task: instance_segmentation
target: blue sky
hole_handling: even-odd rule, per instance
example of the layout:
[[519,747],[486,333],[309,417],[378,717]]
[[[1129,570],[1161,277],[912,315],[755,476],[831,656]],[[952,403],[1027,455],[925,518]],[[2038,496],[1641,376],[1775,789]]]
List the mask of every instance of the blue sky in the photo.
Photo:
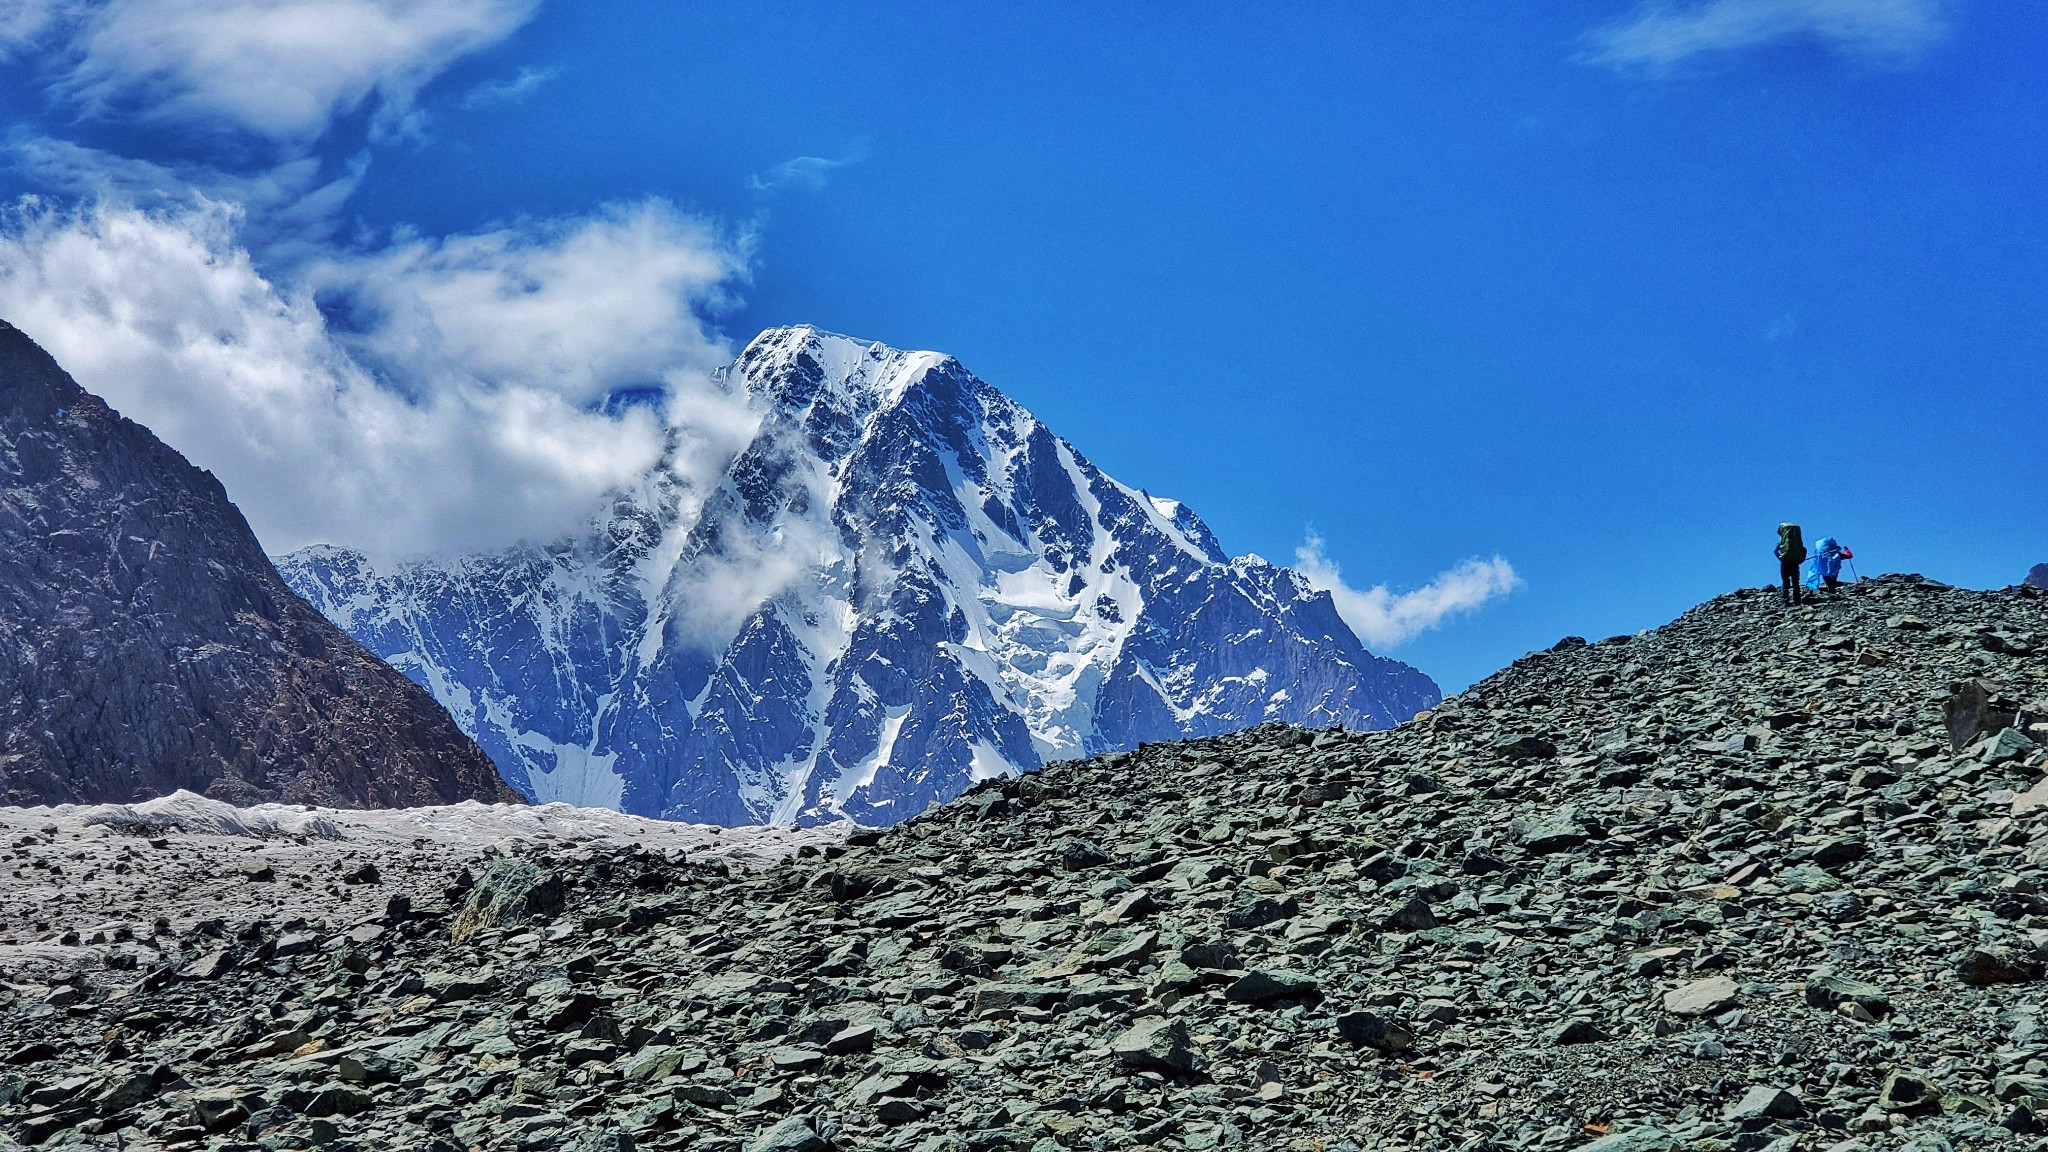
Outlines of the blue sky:
[[[701,370],[763,326],[797,322],[957,355],[1125,482],[1192,504],[1231,550],[1291,560],[1312,530],[1351,588],[1418,589],[1467,558],[1505,557],[1521,585],[1391,649],[1455,688],[1567,632],[1595,636],[1653,626],[1729,587],[1771,581],[1773,526],[1787,517],[1849,541],[1864,571],[1911,570],[1967,586],[2006,585],[2048,556],[2044,450],[2048,15],[2037,6],[1919,0],[1220,5],[720,4],[430,0],[404,19],[372,0],[349,35],[314,36],[282,65],[206,22],[239,4],[171,2],[151,16],[124,3],[20,17],[0,94],[9,160],[0,191],[42,198],[10,219],[0,258],[0,306],[81,372],[154,381],[148,395],[114,396],[226,479],[268,540],[374,531],[395,501],[430,503],[410,544],[464,527],[567,515],[648,432],[582,415],[607,390]],[[232,327],[272,358],[243,372],[300,371],[341,415],[290,453],[276,428],[224,439],[223,398],[192,382],[218,351],[141,320],[102,341],[91,324],[197,300],[213,309],[189,330]],[[572,323],[570,384],[518,377],[547,325]],[[508,277],[540,285],[548,317],[496,309],[476,285]],[[619,277],[672,304],[607,303],[602,287]],[[314,451],[352,462],[294,489]],[[571,430],[540,453],[515,422]],[[107,294],[155,286],[124,311]]]

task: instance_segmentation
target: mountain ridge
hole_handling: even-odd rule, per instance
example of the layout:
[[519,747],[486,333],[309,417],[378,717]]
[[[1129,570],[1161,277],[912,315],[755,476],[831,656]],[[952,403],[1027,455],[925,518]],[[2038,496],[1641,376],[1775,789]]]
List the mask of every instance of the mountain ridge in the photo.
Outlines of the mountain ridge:
[[756,423],[708,489],[664,465],[619,497],[585,538],[479,556],[389,563],[336,547],[302,550],[278,560],[296,590],[443,700],[528,797],[602,803],[634,812],[724,823],[898,820],[977,781],[1069,757],[1271,720],[1382,728],[1434,703],[1441,693],[1422,673],[1365,651],[1324,592],[1256,557],[1229,557],[1193,510],[1119,483],[955,358],[797,327],[765,330],[718,379]]
[[243,804],[269,799],[361,807],[511,798],[492,765],[434,700],[331,624],[286,587],[219,481],[81,387],[25,334],[0,320],[0,713],[0,800],[13,803],[139,800],[184,788]]

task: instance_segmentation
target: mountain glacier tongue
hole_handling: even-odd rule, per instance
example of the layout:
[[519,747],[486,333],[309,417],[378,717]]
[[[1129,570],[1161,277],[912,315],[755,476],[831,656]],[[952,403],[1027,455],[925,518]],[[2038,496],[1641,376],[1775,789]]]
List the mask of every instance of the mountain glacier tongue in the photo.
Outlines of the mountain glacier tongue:
[[1255,556],[1230,559],[1192,511],[1114,482],[1017,404],[942,354],[901,351],[801,327],[764,331],[725,372],[723,382],[759,421],[710,492],[694,491],[666,462],[613,504],[584,538],[492,554],[380,563],[345,548],[311,547],[278,561],[288,583],[341,626],[434,693],[527,796],[719,824],[898,821],[987,778],[1066,758],[1278,720],[1314,726],[1385,727],[1438,702],[1438,688],[1417,669],[1366,653],[1325,594]]

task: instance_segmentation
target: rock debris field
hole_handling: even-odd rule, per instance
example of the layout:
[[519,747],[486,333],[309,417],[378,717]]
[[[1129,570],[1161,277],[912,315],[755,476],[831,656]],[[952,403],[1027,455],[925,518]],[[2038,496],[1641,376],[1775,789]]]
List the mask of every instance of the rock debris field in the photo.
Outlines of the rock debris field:
[[723,829],[640,818],[600,809],[478,803],[393,810],[340,810],[278,803],[239,808],[185,791],[174,795],[133,805],[0,807],[0,981],[43,983],[81,971],[88,980],[111,980],[178,957],[178,941],[203,924],[304,921],[346,926],[382,918],[399,896],[422,909],[442,902],[449,884],[489,846],[516,852],[592,845],[714,860],[757,869],[807,844],[837,843],[847,825],[792,831],[756,827]]
[[[819,833],[783,861],[606,839],[512,839],[419,857],[411,839],[320,857],[305,890],[333,894],[329,869],[356,859],[406,888],[340,902],[288,896],[289,858],[267,879],[219,871],[297,841],[211,855],[208,907],[188,914],[169,890],[124,897],[125,929],[94,927],[8,889],[6,930],[63,953],[10,971],[0,997],[0,1146],[128,1148],[918,1150],[1769,1149],[2038,1149],[2048,1137],[2048,784],[2048,598],[2027,588],[1979,593],[1887,576],[1792,610],[1756,589],[1719,597],[1652,633],[1536,652],[1415,721],[1379,734],[1274,727],[1075,762],[993,783],[887,832]],[[86,838],[25,828],[13,815],[11,878]],[[145,829],[102,837],[96,861],[153,859]]]

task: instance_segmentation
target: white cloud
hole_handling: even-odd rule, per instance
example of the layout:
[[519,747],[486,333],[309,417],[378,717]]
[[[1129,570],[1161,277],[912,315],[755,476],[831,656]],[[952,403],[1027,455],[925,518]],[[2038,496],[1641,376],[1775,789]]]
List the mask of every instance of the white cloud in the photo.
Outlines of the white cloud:
[[[409,233],[339,246],[344,206],[366,176],[370,150],[338,161],[314,148],[338,116],[369,111],[373,141],[404,131],[423,86],[459,57],[503,40],[532,16],[541,0],[0,0],[0,53],[34,51],[55,97],[82,112],[155,132],[149,160],[21,129],[7,139],[8,160],[42,192],[0,216],[0,314],[43,343],[80,381],[220,478],[271,550],[335,541],[386,554],[479,550],[578,531],[612,490],[644,480],[660,460],[684,486],[707,486],[752,428],[742,402],[711,385],[709,374],[731,351],[709,322],[746,274],[749,243],[657,200],[435,238]],[[553,70],[525,68],[513,79],[475,87],[459,102],[470,107],[521,100],[552,78]],[[604,404],[620,388],[662,395],[662,404]]]
[[[676,614],[665,623],[675,634],[698,646],[716,650],[728,645],[748,618],[763,605],[808,580],[826,584],[835,574],[834,565],[842,543],[829,524],[790,516],[758,534],[744,529],[723,532],[714,550],[694,556],[676,569],[663,597]],[[784,620],[795,628],[801,621]]]
[[82,6],[79,0],[8,0],[0,9],[0,59],[5,59],[40,42],[55,29],[76,18]]
[[[20,20],[25,38],[65,27],[67,70],[57,89],[91,113],[216,129],[227,125],[274,141],[301,142],[320,135],[334,116],[358,109],[376,96],[378,122],[386,132],[404,124],[418,90],[456,58],[503,40],[532,17],[540,0],[106,0],[95,5],[66,4],[63,0],[30,0],[31,13]],[[66,22],[37,9],[84,13]]]
[[745,271],[745,242],[726,243],[711,226],[656,200],[611,207],[574,220],[533,222],[476,234],[403,241],[374,254],[338,256],[313,266],[308,278],[323,302],[345,304],[357,331],[347,342],[368,361],[402,379],[428,377],[450,364],[491,385],[520,383],[543,387],[578,402],[596,401],[617,387],[660,384],[673,371],[707,372],[729,359],[727,344],[696,317],[725,303],[725,285]]
[[1630,18],[1592,33],[1588,59],[1623,69],[1662,72],[1696,56],[1801,42],[1815,43],[1837,53],[1880,66],[1907,66],[1947,34],[1942,0],[1700,0],[1690,3],[1648,0]]
[[[604,415],[588,402],[619,383],[656,382],[710,428],[723,401],[700,372],[726,351],[696,312],[741,265],[742,256],[701,224],[653,202],[603,210],[589,217],[412,243],[366,257],[330,256],[320,269],[327,290],[356,312],[342,331],[330,325],[307,288],[273,284],[237,242],[238,212],[222,205],[157,213],[105,204],[66,211],[25,204],[0,231],[0,313],[40,342],[86,386],[218,475],[272,551],[332,540],[396,554],[484,548],[571,532],[596,510],[603,494],[640,477],[663,453],[662,422],[643,405]],[[724,461],[690,456],[721,451],[730,436],[691,434],[677,472],[713,473]]]
[[25,136],[10,143],[14,167],[46,192],[74,197],[81,201],[109,201],[145,207],[189,208],[200,200],[235,204],[241,211],[240,239],[281,258],[297,255],[328,240],[339,227],[339,210],[363,180],[370,162],[367,152],[355,155],[338,171],[329,170],[317,157],[303,156],[250,172],[233,173],[201,163],[152,161],[119,155],[49,136]]
[[484,109],[522,103],[527,97],[557,76],[560,70],[556,68],[537,68],[525,66],[513,79],[487,81],[474,86],[457,102],[459,107],[469,110]]
[[1330,592],[1340,615],[1368,647],[1378,649],[1393,648],[1435,628],[1452,615],[1472,611],[1522,585],[1509,563],[1497,555],[1490,559],[1468,559],[1415,590],[1397,594],[1382,585],[1361,591],[1343,583],[1339,566],[1324,554],[1324,541],[1312,531],[1296,552],[1296,568],[1315,589]]
[[798,188],[809,191],[818,191],[826,187],[833,171],[862,162],[867,156],[865,143],[860,143],[846,158],[836,159],[805,155],[792,158],[775,165],[764,174],[756,174],[748,183],[753,190],[765,192],[788,188]]

